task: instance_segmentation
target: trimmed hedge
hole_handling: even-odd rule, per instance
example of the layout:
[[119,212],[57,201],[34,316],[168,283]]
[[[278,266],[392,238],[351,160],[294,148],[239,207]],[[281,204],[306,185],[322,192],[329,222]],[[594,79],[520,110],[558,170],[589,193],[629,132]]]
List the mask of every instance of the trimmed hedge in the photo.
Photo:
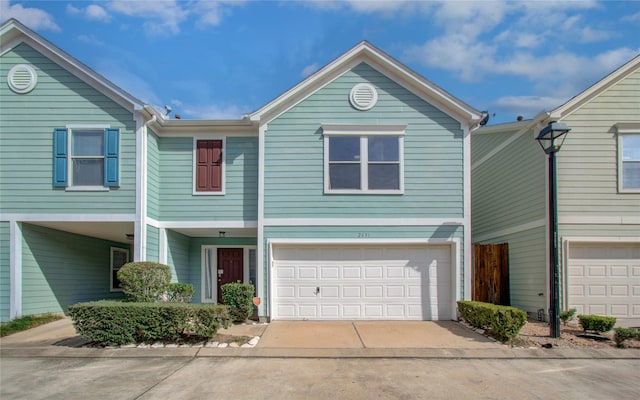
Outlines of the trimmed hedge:
[[228,283],[221,286],[222,294],[222,302],[230,307],[230,312],[232,317],[235,322],[242,322],[249,318],[253,312],[253,300],[255,289],[253,284],[237,282],[235,283]]
[[521,328],[525,325],[527,318],[526,312],[514,307],[497,305],[475,301],[457,301],[458,309],[465,321],[477,328],[489,330],[492,336],[503,342],[509,341],[517,336]]
[[625,342],[626,340],[639,339],[640,341],[640,331],[633,328],[625,328],[619,327],[614,329],[615,334],[614,338],[617,348],[626,348]]
[[222,305],[204,304],[160,303],[145,303],[110,301],[105,300],[93,302],[75,304],[68,307],[68,313],[78,333],[87,340],[104,345],[120,345],[134,343],[157,341],[173,341],[188,336],[195,336],[205,338],[215,335],[218,329],[230,326],[231,320],[228,307]]
[[135,302],[148,302],[161,301],[169,285],[171,277],[170,267],[163,264],[152,262],[133,262],[125,264],[118,272],[117,276],[120,281],[124,293],[128,301]]
[[164,301],[168,302],[179,303],[189,303],[193,296],[195,291],[194,286],[190,284],[180,283],[170,283],[168,286],[164,296]]
[[590,330],[595,332],[602,333],[610,331],[615,325],[616,321],[616,317],[610,317],[595,315],[579,315],[578,317],[580,324],[585,332]]

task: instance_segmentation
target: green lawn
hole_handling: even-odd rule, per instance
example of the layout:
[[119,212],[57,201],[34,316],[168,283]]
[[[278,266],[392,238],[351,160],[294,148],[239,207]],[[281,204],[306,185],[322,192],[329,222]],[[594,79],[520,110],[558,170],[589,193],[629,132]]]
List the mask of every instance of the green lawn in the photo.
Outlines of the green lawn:
[[63,318],[62,315],[56,314],[43,314],[41,315],[27,316],[15,319],[9,322],[3,323],[0,324],[0,337],[2,337],[22,331],[32,328],[54,321],[58,320]]

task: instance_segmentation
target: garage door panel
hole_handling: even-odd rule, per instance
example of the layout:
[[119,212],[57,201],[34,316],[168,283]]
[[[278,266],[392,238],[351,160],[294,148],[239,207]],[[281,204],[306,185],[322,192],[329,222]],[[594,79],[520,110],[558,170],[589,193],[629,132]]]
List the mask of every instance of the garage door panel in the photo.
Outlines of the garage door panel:
[[[302,246],[298,249],[274,247],[273,251],[275,272],[274,319],[451,319],[451,266],[449,245],[428,246],[322,246],[313,249],[308,246]],[[286,273],[279,273],[280,269],[287,269]],[[296,288],[293,298],[291,286]],[[281,253],[286,259],[280,259]],[[291,267],[296,272],[291,274]]]
[[571,243],[569,247],[569,261],[567,271],[567,288],[568,304],[570,308],[576,308],[578,314],[582,313],[615,316],[621,326],[635,326],[640,325],[639,315],[640,303],[640,272],[638,268],[640,249],[640,244]]

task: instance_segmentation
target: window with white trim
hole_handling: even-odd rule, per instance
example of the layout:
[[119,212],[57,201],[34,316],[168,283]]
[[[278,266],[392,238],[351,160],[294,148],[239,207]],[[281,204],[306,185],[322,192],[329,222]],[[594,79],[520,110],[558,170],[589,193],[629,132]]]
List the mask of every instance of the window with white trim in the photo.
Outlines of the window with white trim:
[[115,247],[110,247],[110,291],[122,291],[121,283],[117,276],[118,272],[123,265],[129,262],[129,250]]
[[54,129],[53,146],[53,186],[82,190],[93,189],[102,190],[119,186],[119,129],[100,126],[69,126],[65,128]]
[[404,127],[394,126],[388,127],[372,126],[368,133],[365,126],[344,126],[323,125],[325,146],[325,193],[366,193],[395,194],[402,193],[404,188],[403,177],[403,159]]
[[640,191],[640,132],[636,133],[620,134],[618,135],[619,155],[619,191]]

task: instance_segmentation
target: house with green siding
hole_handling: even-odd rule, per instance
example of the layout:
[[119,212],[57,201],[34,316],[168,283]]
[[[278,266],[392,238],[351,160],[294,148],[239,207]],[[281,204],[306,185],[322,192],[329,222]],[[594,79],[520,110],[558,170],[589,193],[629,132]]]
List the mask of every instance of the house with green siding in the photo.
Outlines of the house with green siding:
[[534,316],[548,318],[549,300],[549,253],[548,240],[550,228],[547,218],[548,168],[545,155],[535,139],[540,131],[552,121],[563,122],[571,129],[556,157],[557,169],[558,226],[561,310],[575,308],[578,314],[591,314],[615,316],[620,326],[640,326],[640,56],[638,56],[556,109],[542,113],[531,120],[483,127],[472,133],[472,232],[474,244],[493,244],[504,243],[508,244],[510,300],[512,305],[526,310]]
[[9,20],[0,29],[0,317],[4,321],[21,315],[64,311],[68,305],[82,301],[121,297],[116,271],[129,260],[155,261],[170,265],[173,281],[195,285],[194,303],[220,303],[220,285],[241,280],[255,284],[259,316],[263,319],[325,319],[449,320],[456,318],[456,300],[471,298],[471,134],[485,116],[367,42],[362,42],[258,110],[236,120],[173,119],[132,96],[17,21]]

